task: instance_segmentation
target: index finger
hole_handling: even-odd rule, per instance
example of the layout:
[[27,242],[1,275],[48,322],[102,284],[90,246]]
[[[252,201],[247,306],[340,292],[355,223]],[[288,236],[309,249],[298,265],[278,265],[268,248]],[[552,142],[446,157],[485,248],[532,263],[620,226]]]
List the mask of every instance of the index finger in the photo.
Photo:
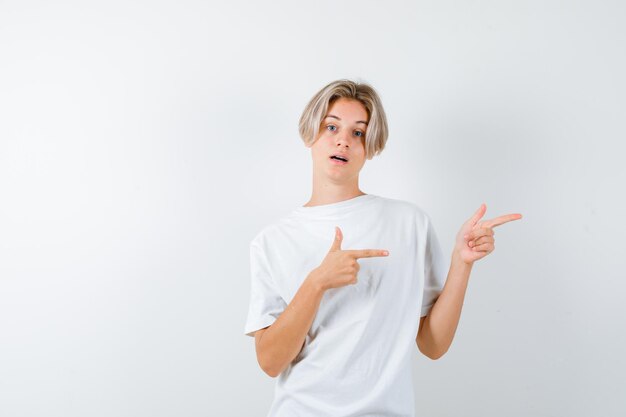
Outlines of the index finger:
[[347,252],[357,258],[378,257],[382,256],[386,256],[388,255],[388,251],[380,249],[363,249],[361,250],[345,250],[345,252]]
[[491,227],[495,227],[510,221],[517,220],[522,218],[522,215],[518,213],[514,214],[510,214],[501,216],[487,221],[483,223],[484,226]]

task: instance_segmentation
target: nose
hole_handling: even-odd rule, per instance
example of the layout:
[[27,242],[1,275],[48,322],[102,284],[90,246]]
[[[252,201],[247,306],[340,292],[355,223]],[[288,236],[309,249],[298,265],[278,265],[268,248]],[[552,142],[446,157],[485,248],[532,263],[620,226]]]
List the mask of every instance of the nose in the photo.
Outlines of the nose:
[[340,146],[344,146],[344,144],[347,149],[349,146],[349,140],[347,137],[348,134],[346,133],[341,133],[337,135],[336,140],[336,144]]

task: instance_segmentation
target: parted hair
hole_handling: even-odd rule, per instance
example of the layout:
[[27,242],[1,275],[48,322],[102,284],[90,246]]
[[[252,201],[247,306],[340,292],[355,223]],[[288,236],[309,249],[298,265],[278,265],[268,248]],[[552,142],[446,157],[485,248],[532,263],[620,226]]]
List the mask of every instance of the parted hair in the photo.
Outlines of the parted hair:
[[368,118],[368,123],[365,134],[365,155],[367,159],[372,159],[376,155],[380,154],[384,148],[388,137],[388,126],[385,112],[378,94],[372,86],[363,82],[357,82],[347,79],[341,79],[329,83],[315,94],[303,110],[299,122],[299,134],[306,145],[310,147],[317,139],[322,121],[333,102],[342,97],[357,100],[363,104],[367,112]]

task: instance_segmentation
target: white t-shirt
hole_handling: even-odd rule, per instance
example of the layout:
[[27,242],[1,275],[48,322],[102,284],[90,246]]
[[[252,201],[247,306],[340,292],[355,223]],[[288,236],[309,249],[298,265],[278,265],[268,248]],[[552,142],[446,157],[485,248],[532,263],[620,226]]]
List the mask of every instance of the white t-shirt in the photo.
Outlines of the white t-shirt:
[[365,194],[340,202],[309,207],[300,206],[285,217],[261,230],[250,243],[251,291],[245,334],[253,337],[255,331],[271,325],[285,309],[309,273],[320,265],[332,245],[335,234],[334,227],[339,226],[343,234],[342,249],[387,249],[389,256],[357,259],[360,266],[356,284],[330,289],[325,292],[301,352],[277,378],[274,399],[267,417],[346,417],[353,416],[388,417],[393,416],[414,417],[414,405],[411,357],[417,351],[416,340],[420,316],[426,316],[442,290],[447,276],[447,264],[429,216],[417,205],[406,201]]

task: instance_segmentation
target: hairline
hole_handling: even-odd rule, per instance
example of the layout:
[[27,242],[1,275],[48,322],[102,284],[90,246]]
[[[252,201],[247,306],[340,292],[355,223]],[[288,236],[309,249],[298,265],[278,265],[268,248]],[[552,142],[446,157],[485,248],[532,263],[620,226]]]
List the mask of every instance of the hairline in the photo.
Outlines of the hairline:
[[[340,118],[334,115],[330,114],[327,114],[322,120],[326,119],[326,118],[330,117],[334,118],[338,120],[342,120]],[[365,121],[357,121],[354,123],[361,123],[366,125],[367,127],[368,123]]]

